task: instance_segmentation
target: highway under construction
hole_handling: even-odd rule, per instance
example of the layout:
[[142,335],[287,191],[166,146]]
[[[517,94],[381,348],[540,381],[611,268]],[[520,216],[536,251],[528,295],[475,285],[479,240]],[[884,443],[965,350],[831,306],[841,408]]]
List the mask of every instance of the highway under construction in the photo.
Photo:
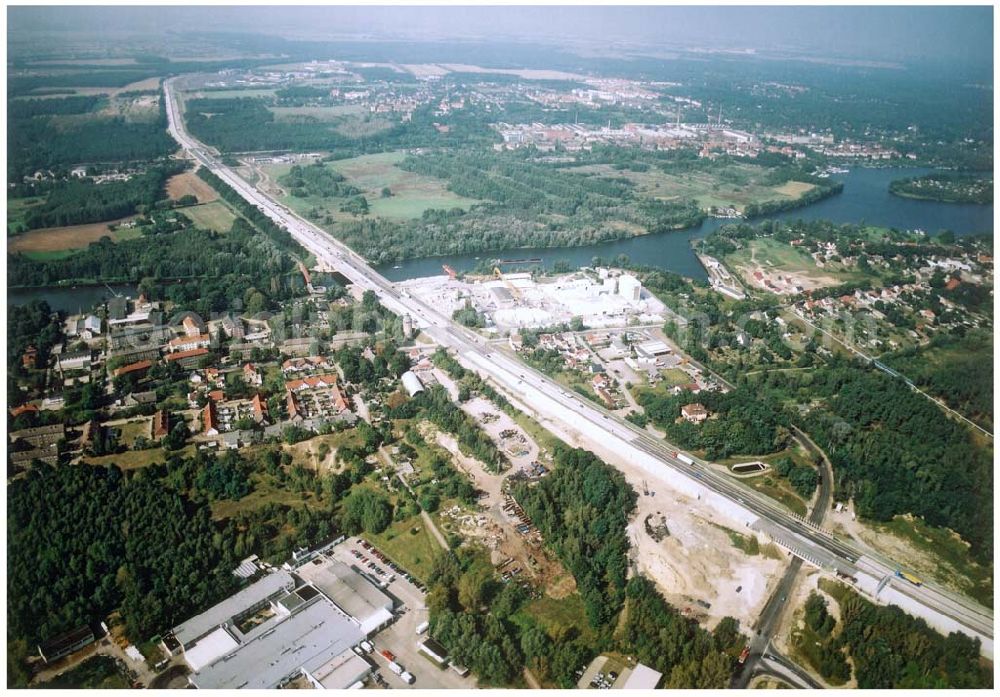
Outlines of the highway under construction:
[[721,511],[777,543],[799,559],[837,577],[850,580],[858,591],[881,603],[894,603],[944,633],[959,631],[981,639],[983,655],[993,656],[993,612],[969,599],[929,583],[917,585],[895,576],[901,565],[832,535],[810,520],[790,513],[776,502],[711,469],[707,463],[679,452],[677,448],[566,389],[487,341],[396,286],[373,270],[363,258],[322,230],[257,190],[222,163],[220,156],[188,134],[183,125],[174,77],[164,83],[170,132],[192,158],[211,171],[290,234],[327,267],[343,274],[351,283],[376,293],[384,306],[397,314],[409,316],[422,331],[440,345],[456,352],[459,360],[510,396],[546,428],[562,438],[571,433],[575,441],[600,455],[609,453],[644,472],[649,481],[659,481],[698,500],[707,508]]

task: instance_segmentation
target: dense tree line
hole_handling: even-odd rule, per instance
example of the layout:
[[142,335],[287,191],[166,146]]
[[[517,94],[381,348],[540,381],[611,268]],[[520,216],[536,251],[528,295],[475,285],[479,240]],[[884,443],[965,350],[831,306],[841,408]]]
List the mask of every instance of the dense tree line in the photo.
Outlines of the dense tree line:
[[954,203],[966,203],[987,205],[993,202],[993,180],[991,176],[966,173],[936,172],[918,177],[899,179],[890,182],[889,191],[893,195],[909,198]]
[[881,688],[930,689],[952,688],[979,689],[993,687],[992,671],[980,661],[980,641],[959,633],[952,633],[945,637],[928,627],[924,620],[912,617],[896,606],[876,605],[848,590],[845,598],[840,604],[843,629],[832,644],[836,648],[846,648],[850,653],[859,689]]
[[137,642],[177,622],[230,592],[236,579],[229,573],[232,562],[222,536],[217,534],[206,506],[197,506],[143,471],[130,476],[115,467],[39,467],[8,487],[8,549],[12,561],[8,568],[9,634],[35,642],[87,622],[96,622],[120,604],[128,635]]
[[487,560],[470,551],[461,550],[458,556],[446,553],[436,557],[428,583],[428,606],[431,611],[432,633],[449,651],[453,661],[474,671],[483,683],[495,686],[507,686],[519,676],[525,663],[518,639],[519,628],[509,620],[525,598],[510,586],[502,591]]
[[843,182],[827,182],[823,184],[818,184],[794,199],[780,199],[747,204],[744,209],[744,217],[749,218],[760,217],[807,206],[843,192]]
[[156,236],[154,245],[144,238],[113,242],[108,238],[103,238],[82,251],[64,259],[37,261],[18,255],[11,257],[8,264],[8,283],[13,286],[44,286],[75,279],[87,281],[143,283],[154,299],[167,299],[206,316],[231,309],[238,299],[241,307],[262,309],[278,300],[290,297],[298,292],[292,281],[301,279],[296,273],[291,259],[243,221],[237,220],[226,235],[188,227],[175,233]]
[[37,170],[57,168],[84,163],[130,162],[144,161],[167,156],[176,149],[176,143],[166,131],[167,121],[164,101],[161,94],[159,114],[155,120],[148,122],[131,121],[119,116],[108,117],[95,115],[84,119],[67,119],[62,115],[34,115],[12,118],[8,130],[8,182],[20,182],[24,176],[30,176]]
[[61,322],[45,300],[34,299],[23,305],[8,305],[7,336],[8,368],[16,371],[21,364],[21,357],[28,345],[33,346],[38,350],[37,365],[41,367],[46,365],[53,346],[61,340],[63,331]]
[[624,625],[618,639],[621,651],[635,656],[642,663],[665,674],[665,682],[661,687],[673,689],[722,689],[728,686],[736,658],[744,645],[745,639],[739,632],[738,622],[728,617],[723,619],[711,633],[700,627],[697,621],[683,616],[678,610],[667,603],[652,582],[641,576],[635,576],[626,585],[626,609]]
[[308,166],[294,165],[290,168],[289,172],[278,180],[279,184],[288,188],[291,195],[301,198],[309,196],[324,197],[343,197],[360,195],[362,192],[354,186],[344,183],[346,177],[322,163],[316,163]]
[[[928,346],[904,350],[881,358],[882,362],[899,371],[918,386],[928,390],[945,400],[948,405],[991,431],[994,419],[993,382],[993,340],[992,333],[976,329],[961,337],[938,335],[933,338]],[[946,356],[946,360],[932,360],[939,351]]]
[[479,426],[474,420],[453,402],[445,389],[438,384],[426,389],[398,407],[389,411],[391,418],[426,418],[443,431],[455,435],[462,449],[480,461],[493,472],[500,472],[508,467],[507,459],[488,435]]
[[8,118],[15,119],[21,119],[39,116],[75,114],[89,113],[97,104],[101,98],[95,95],[87,96],[73,96],[56,98],[34,99],[16,99],[8,101]]
[[197,172],[198,176],[211,186],[224,200],[232,206],[248,221],[258,230],[267,236],[276,245],[283,250],[297,254],[305,253],[287,230],[277,224],[257,207],[247,201],[237,192],[213,173],[204,168],[199,168]]
[[607,625],[622,607],[626,579],[628,542],[625,532],[627,522],[635,506],[636,494],[628,485],[621,474],[587,451],[562,446],[555,451],[556,470],[535,486],[516,484],[512,493],[541,532],[546,544],[552,548],[574,576],[585,605],[588,621],[595,628]]
[[290,150],[297,151],[334,149],[350,144],[350,140],[336,131],[334,124],[294,123],[278,121],[262,100],[253,98],[203,98],[188,100],[185,120],[188,128],[193,135],[203,142],[211,144],[226,152],[262,151],[267,150]]

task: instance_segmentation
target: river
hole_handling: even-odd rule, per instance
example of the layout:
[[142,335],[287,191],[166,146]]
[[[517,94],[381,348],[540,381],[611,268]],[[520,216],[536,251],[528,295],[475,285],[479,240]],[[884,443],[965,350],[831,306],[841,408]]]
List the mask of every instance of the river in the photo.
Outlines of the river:
[[[755,219],[751,222],[773,219],[825,219],[840,223],[866,223],[900,229],[922,229],[931,234],[947,228],[959,235],[993,232],[993,206],[942,203],[902,198],[888,194],[889,183],[894,179],[923,175],[933,170],[921,168],[856,168],[845,174],[831,177],[844,183],[842,193],[805,207]],[[524,248],[416,259],[381,266],[376,269],[392,282],[443,274],[442,265],[447,264],[457,271],[468,271],[475,267],[480,259],[513,258],[540,258],[545,266],[561,260],[573,267],[588,266],[595,255],[609,261],[621,254],[627,255],[632,262],[676,272],[687,277],[704,279],[707,275],[691,249],[691,241],[704,237],[732,220],[708,218],[697,228],[643,236],[594,245],[565,248]]]
[[[105,301],[113,295],[108,286],[102,285],[8,289],[7,305],[23,305],[34,299],[38,299],[46,301],[52,309],[72,314],[82,311],[87,311],[97,304]],[[136,297],[136,286],[121,285],[110,285],[115,294],[121,294]]]
[[[993,206],[941,203],[895,197],[887,192],[892,179],[922,175],[932,170],[917,168],[856,168],[844,175],[834,176],[845,184],[842,193],[806,207],[756,219],[752,222],[768,219],[826,219],[840,223],[857,223],[863,221],[876,225],[901,229],[922,229],[930,233],[949,228],[958,235],[993,232]],[[459,272],[475,268],[480,258],[540,258],[546,267],[563,260],[573,267],[587,266],[596,255],[610,261],[621,254],[627,255],[632,262],[673,271],[688,277],[705,279],[705,272],[691,249],[691,241],[702,238],[732,220],[706,219],[699,227],[582,247],[497,250],[473,254],[414,259],[395,265],[385,265],[376,269],[392,282],[443,274],[442,265],[447,264]],[[23,304],[34,298],[46,299],[53,309],[74,313],[106,299],[110,294],[106,286],[82,286],[8,290],[8,304]],[[128,286],[113,286],[116,293],[135,294],[135,288]]]

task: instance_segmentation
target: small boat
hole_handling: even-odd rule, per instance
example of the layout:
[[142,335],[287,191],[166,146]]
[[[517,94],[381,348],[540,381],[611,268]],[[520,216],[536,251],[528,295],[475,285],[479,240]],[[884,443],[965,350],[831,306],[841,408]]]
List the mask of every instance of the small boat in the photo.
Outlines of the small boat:
[[402,268],[401,265],[395,265],[391,268],[396,269],[400,269]]

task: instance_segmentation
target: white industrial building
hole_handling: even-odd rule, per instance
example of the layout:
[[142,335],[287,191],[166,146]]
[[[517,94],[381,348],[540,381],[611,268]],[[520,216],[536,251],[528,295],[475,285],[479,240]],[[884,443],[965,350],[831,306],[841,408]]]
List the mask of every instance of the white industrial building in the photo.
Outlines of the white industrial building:
[[402,384],[404,388],[411,397],[423,391],[423,386],[418,376],[413,371],[406,371],[401,377]]
[[344,563],[321,554],[295,569],[296,575],[319,590],[339,608],[358,622],[367,637],[386,626],[392,619],[393,600],[374,585]]
[[641,296],[641,282],[633,276],[629,275],[621,275],[618,280],[618,293],[628,301],[636,302],[640,300]]
[[651,690],[655,689],[662,677],[662,673],[642,664],[637,664],[631,672],[622,686],[622,689],[634,689]]
[[304,563],[270,573],[229,598],[174,628],[164,640],[164,647],[171,654],[181,653],[192,670],[189,680],[193,686],[206,689],[268,689],[278,687],[299,676],[304,676],[315,688],[344,689],[364,679],[374,668],[356,647],[370,634],[386,626],[392,619],[393,600],[347,565],[323,555],[310,555]]

